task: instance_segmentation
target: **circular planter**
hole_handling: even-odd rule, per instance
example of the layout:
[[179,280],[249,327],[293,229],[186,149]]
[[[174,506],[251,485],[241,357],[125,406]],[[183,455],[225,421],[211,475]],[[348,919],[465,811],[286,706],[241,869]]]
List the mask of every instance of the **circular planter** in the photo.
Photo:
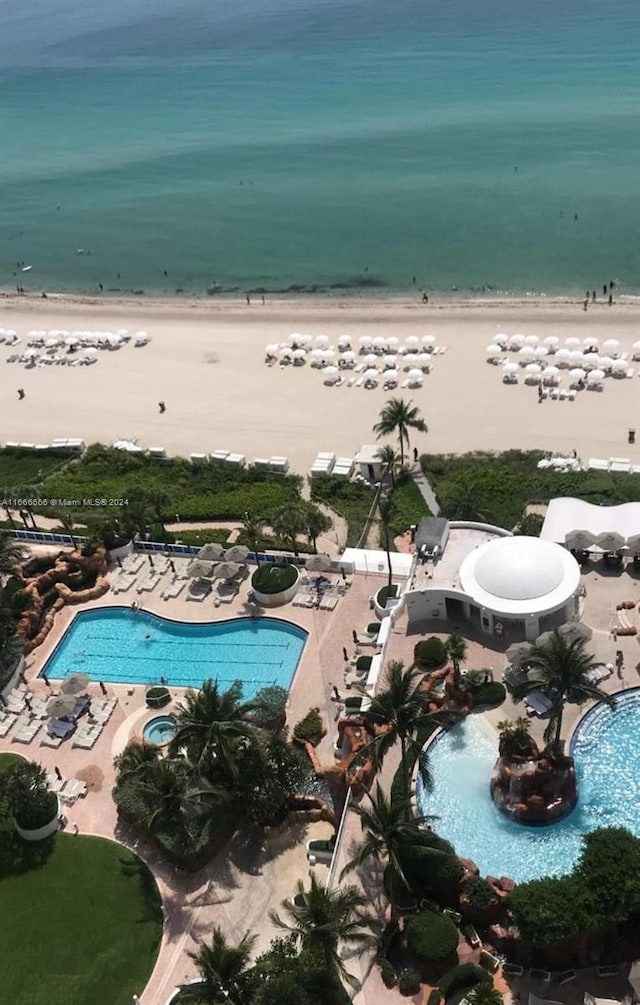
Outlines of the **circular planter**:
[[41,841],[57,832],[59,828],[59,818],[61,811],[60,799],[56,795],[56,810],[50,821],[41,827],[36,829],[25,829],[20,827],[14,818],[14,824],[16,831],[23,840],[33,842]]
[[171,699],[171,695],[169,690],[165,685],[151,687],[147,691],[145,697],[146,703],[149,708],[156,709],[161,709],[170,703]]
[[374,595],[374,609],[377,617],[381,619],[388,616],[391,612],[401,601],[400,592],[400,588],[396,587],[398,596],[394,597],[388,597],[385,604],[381,601],[384,599],[381,595],[386,590],[385,586]]
[[[291,602],[297,592],[299,584],[300,574],[299,570],[293,566],[288,566],[295,570],[295,578],[291,585],[280,591],[276,592],[263,592],[255,586],[255,580],[258,570],[253,574],[251,583],[255,601],[261,606],[270,608],[284,605]],[[265,568],[262,565],[260,569]]]

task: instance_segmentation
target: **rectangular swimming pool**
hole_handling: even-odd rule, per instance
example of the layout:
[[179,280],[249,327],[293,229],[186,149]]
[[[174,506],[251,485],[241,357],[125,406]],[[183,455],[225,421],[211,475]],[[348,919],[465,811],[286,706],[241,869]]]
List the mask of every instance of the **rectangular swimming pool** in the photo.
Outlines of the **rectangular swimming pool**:
[[304,630],[284,620],[272,618],[241,618],[202,624],[171,621],[148,612],[134,611],[127,607],[109,607],[78,613],[39,674],[52,680],[63,679],[74,673],[87,673],[93,681],[118,684],[150,685],[165,682],[170,686],[198,688],[206,678],[217,679],[224,688],[237,679],[243,683],[245,697],[250,697],[263,687],[274,684],[289,690],[308,635]]

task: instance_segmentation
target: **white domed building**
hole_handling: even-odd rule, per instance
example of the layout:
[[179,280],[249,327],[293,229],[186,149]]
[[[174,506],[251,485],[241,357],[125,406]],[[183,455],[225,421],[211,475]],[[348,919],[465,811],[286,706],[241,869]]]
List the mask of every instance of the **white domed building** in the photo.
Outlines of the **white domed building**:
[[538,538],[511,535],[501,529],[477,525],[451,523],[441,554],[437,553],[434,561],[418,560],[411,584],[404,598],[409,623],[430,619],[467,620],[484,632],[514,640],[525,639],[533,641],[543,632],[579,617],[580,567],[571,553],[559,544]]

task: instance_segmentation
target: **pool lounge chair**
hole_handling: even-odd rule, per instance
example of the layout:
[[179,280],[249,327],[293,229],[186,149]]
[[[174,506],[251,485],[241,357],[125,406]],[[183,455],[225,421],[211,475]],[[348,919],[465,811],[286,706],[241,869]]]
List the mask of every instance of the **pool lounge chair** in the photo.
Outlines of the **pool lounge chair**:
[[46,727],[46,731],[48,736],[62,741],[72,735],[77,729],[76,723],[68,720],[58,719],[50,719]]
[[12,741],[16,742],[29,743],[33,740],[35,736],[42,726],[42,722],[37,719],[32,719],[29,723],[14,731],[12,735]]
[[52,736],[45,732],[40,741],[40,746],[43,746],[57,749],[63,743],[63,738],[61,737]]
[[138,585],[137,590],[138,593],[153,591],[159,582],[161,577],[156,573],[152,572]]
[[100,737],[102,730],[102,726],[97,726],[92,729],[75,736],[71,746],[84,749],[92,749],[92,748]]
[[211,584],[202,580],[195,580],[190,583],[188,588],[187,599],[192,601],[201,602],[211,593]]
[[541,691],[534,691],[527,696],[525,703],[528,715],[534,715],[538,717],[543,717],[549,714],[553,703]]
[[321,610],[326,610],[330,611],[334,610],[338,603],[339,599],[338,595],[332,594],[325,594],[320,601],[319,605],[318,605]]
[[87,783],[77,778],[73,778],[63,784],[60,793],[60,797],[63,802],[73,802],[78,798],[84,798],[88,790]]
[[59,793],[65,784],[66,784],[64,779],[59,777],[55,772],[50,772],[46,777],[47,786],[49,790],[55,793]]
[[0,738],[6,736],[12,728],[16,721],[15,715],[9,714],[0,715]]

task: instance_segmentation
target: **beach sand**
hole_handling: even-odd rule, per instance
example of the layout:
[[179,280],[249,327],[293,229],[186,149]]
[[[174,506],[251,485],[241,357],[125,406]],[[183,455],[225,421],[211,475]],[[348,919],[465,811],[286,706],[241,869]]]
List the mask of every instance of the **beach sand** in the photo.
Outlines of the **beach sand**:
[[[485,348],[498,331],[546,336],[616,338],[627,353],[640,335],[640,305],[592,305],[586,313],[578,303],[541,301],[452,303],[424,306],[404,300],[302,300],[274,303],[218,301],[96,300],[49,295],[47,300],[6,297],[0,299],[0,326],[15,328],[22,340],[16,351],[0,345],[0,441],[47,443],[55,437],[80,437],[88,443],[135,439],[142,447],[159,446],[176,455],[225,449],[255,457],[287,456],[292,470],[306,474],[318,450],[352,456],[361,444],[376,442],[371,429],[390,393],[412,399],[429,425],[429,434],[411,438],[421,452],[460,452],[479,449],[539,448],[550,451],[577,451],[582,458],[624,456],[640,463],[640,446],[627,445],[628,428],[640,429],[640,363],[633,379],[606,379],[603,393],[584,391],[573,401],[539,401],[535,387],[502,385],[501,369],[487,364]],[[449,350],[435,359],[421,389],[389,392],[345,386],[327,388],[318,369],[264,365],[264,345],[282,341],[295,331],[327,335],[332,345],[340,334],[352,334],[355,349],[360,335],[432,335]],[[36,329],[146,330],[153,338],[148,346],[100,352],[98,363],[90,367],[26,367],[6,362],[7,356],[26,347],[26,331]],[[26,399],[18,401],[17,388],[25,388]],[[166,401],[166,414],[158,413],[160,400]]]

